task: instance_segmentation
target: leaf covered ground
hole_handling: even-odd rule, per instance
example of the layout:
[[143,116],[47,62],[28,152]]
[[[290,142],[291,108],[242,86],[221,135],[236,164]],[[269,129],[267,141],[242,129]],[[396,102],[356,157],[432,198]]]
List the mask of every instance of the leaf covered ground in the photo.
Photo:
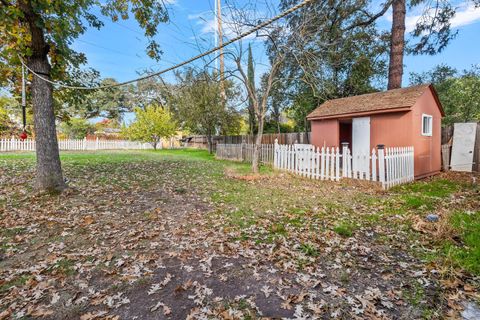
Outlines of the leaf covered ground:
[[[458,317],[465,300],[478,301],[480,266],[480,197],[477,177],[466,174],[449,174],[403,186],[384,192],[371,184],[354,181],[331,182],[310,180],[264,169],[258,177],[248,175],[248,165],[215,160],[204,151],[190,150],[165,150],[156,152],[62,153],[62,163],[71,188],[59,195],[40,194],[34,191],[34,156],[30,154],[0,154],[0,319],[26,319],[42,317],[48,319],[236,319],[278,318],[317,319],[410,319]],[[431,212],[439,216],[439,222],[429,222],[424,218]]]

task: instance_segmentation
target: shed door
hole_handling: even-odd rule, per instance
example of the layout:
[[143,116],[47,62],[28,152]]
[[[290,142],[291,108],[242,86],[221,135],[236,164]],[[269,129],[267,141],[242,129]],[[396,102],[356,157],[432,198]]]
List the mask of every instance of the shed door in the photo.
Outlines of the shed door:
[[465,171],[472,172],[473,156],[475,141],[477,123],[454,123],[454,130],[452,150],[451,161],[451,169],[454,171]]
[[353,161],[352,166],[354,170],[358,170],[366,172],[368,171],[369,163],[368,159],[370,154],[370,117],[362,117],[358,118],[353,118],[352,123],[352,151]]

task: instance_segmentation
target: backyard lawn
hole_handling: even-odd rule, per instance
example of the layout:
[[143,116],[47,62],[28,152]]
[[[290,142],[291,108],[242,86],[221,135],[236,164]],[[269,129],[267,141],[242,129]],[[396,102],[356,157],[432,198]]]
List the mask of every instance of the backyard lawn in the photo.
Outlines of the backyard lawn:
[[[38,194],[33,190],[35,156],[30,153],[18,154],[0,154],[0,319],[26,319],[40,317],[51,319],[242,319],[273,318],[412,319],[458,317],[466,301],[480,302],[480,190],[478,176],[451,173],[384,191],[367,183],[345,180],[338,182],[310,180],[262,168],[260,176],[249,175],[249,165],[216,160],[203,150],[160,150],[162,151],[62,152],[63,167],[70,188],[61,195]],[[438,221],[430,222],[425,218],[430,214],[438,215]]]

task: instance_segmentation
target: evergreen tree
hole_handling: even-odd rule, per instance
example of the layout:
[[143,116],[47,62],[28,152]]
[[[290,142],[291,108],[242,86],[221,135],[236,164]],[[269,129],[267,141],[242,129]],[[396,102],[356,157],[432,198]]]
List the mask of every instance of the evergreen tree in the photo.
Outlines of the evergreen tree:
[[[366,20],[365,13],[368,9],[369,2],[351,0],[347,1],[335,0],[315,2],[285,18],[286,24],[284,28],[288,32],[286,37],[276,36],[276,42],[284,45],[290,49],[285,52],[286,58],[281,71],[281,83],[275,85],[280,87],[282,92],[280,104],[288,106],[288,114],[296,119],[298,130],[308,130],[305,116],[325,100],[377,91],[377,84],[386,74],[388,46],[388,33],[378,31],[374,24],[358,25],[358,21]],[[281,9],[287,8],[298,2],[295,0],[281,0]],[[277,54],[277,46],[267,46],[271,60]]]

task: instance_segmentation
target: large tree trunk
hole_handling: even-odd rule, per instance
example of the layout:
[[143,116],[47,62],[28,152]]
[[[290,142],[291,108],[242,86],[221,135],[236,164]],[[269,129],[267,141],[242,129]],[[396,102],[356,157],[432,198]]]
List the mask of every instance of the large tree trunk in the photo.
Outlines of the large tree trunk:
[[259,173],[259,166],[260,160],[259,158],[262,141],[263,132],[264,122],[263,116],[258,118],[258,130],[255,142],[252,158],[252,169],[253,173]]
[[403,68],[403,61],[405,41],[405,28],[406,8],[406,4],[405,0],[394,0],[393,5],[393,18],[391,34],[390,55],[388,82],[388,90],[392,89],[401,88],[402,84]]
[[[43,191],[52,192],[61,192],[66,186],[63,179],[56,132],[55,118],[53,108],[52,85],[36,76],[33,76],[32,87],[31,86],[34,115],[34,121],[36,148],[36,161],[37,187]],[[29,67],[44,78],[50,79],[50,65],[46,55],[32,56],[29,60]]]
[[[55,119],[53,107],[52,87],[51,84],[34,75],[31,88],[34,114],[34,123],[36,146],[36,162],[37,186],[40,190],[50,192],[61,192],[66,186],[63,179],[56,133]],[[30,43],[31,54],[28,60],[29,68],[36,73],[49,80],[51,68],[48,58],[50,47],[46,42],[43,30],[42,17],[35,11],[31,1],[22,0],[17,2],[19,8],[23,14],[26,22],[29,28],[31,38]]]

